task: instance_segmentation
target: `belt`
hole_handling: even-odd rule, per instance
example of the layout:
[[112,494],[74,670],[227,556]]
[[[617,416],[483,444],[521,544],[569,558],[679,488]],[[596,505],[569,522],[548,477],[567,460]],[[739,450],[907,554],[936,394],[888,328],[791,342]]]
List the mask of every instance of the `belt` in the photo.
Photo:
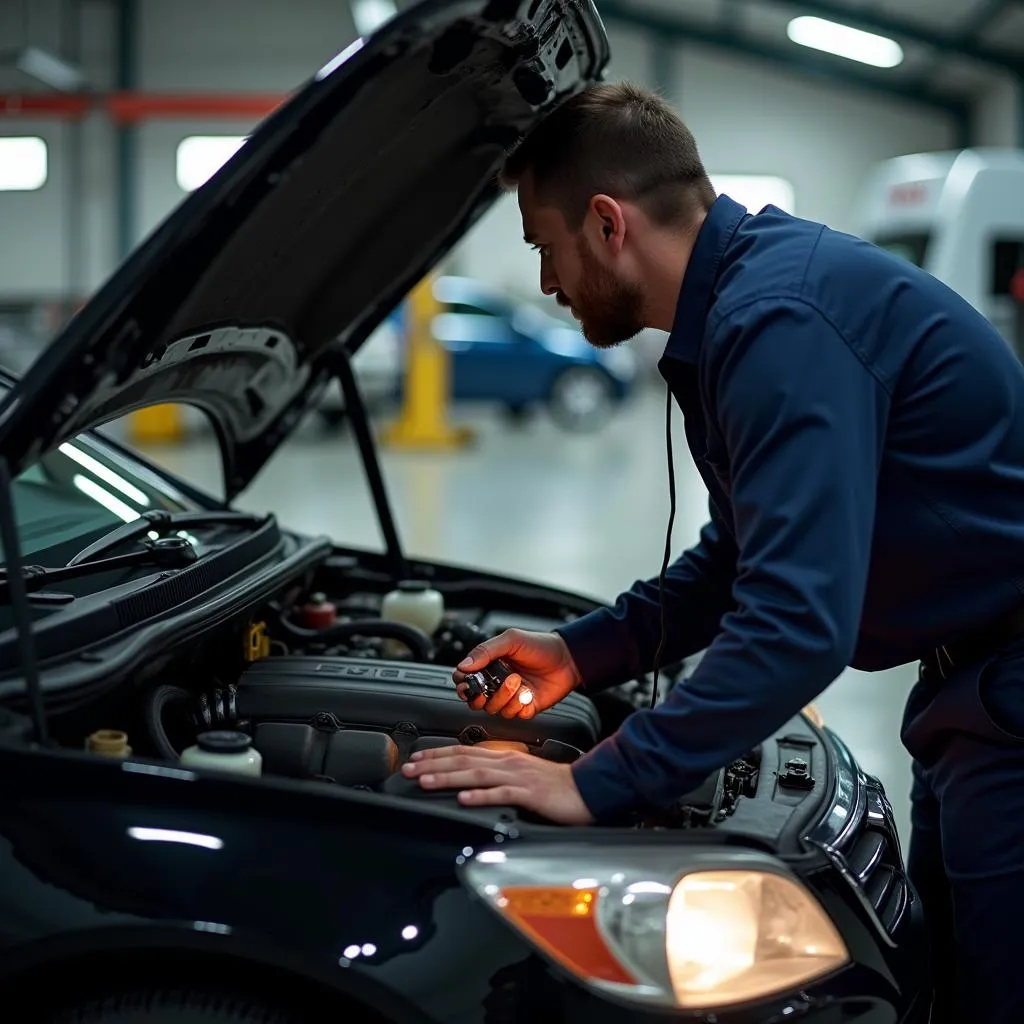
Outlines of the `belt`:
[[921,659],[922,666],[937,673],[940,679],[945,680],[954,670],[977,662],[1014,641],[1024,637],[1024,607],[1014,610],[971,632],[958,637],[955,641],[936,647]]

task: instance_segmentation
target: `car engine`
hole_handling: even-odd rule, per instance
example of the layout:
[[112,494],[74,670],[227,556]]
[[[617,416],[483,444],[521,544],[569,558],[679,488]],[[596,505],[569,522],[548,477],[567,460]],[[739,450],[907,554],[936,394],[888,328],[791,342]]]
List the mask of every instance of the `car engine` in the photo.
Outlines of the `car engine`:
[[[426,792],[399,772],[414,751],[440,746],[471,745],[524,752],[570,764],[612,733],[630,712],[651,702],[651,681],[645,677],[593,696],[577,692],[528,720],[474,711],[456,692],[451,671],[473,647],[511,625],[550,629],[557,621],[498,620],[491,611],[460,606],[446,610],[430,630],[382,616],[386,597],[379,585],[338,587],[332,596],[312,591],[308,581],[192,647],[182,659],[170,660],[141,685],[141,721],[130,721],[101,705],[83,720],[76,714],[66,727],[79,737],[101,726],[131,729],[133,754],[176,763],[201,734],[217,731],[244,733],[260,756],[263,774],[423,799],[444,799],[446,795]],[[641,823],[652,827],[699,828],[727,819],[743,797],[757,794],[760,757],[757,751],[706,779],[694,792],[682,795],[672,811]],[[681,672],[678,666],[668,670],[668,688]]]

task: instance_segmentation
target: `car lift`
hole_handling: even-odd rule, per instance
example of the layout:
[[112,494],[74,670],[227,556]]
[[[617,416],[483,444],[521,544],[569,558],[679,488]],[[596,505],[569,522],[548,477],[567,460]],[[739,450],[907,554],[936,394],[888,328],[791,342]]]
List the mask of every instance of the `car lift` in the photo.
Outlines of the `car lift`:
[[450,390],[450,354],[433,336],[432,323],[441,310],[433,291],[433,277],[429,275],[410,292],[406,307],[406,352],[402,409],[397,419],[387,426],[381,437],[381,443],[388,448],[414,450],[450,450],[464,447],[475,439],[475,433],[468,426],[451,426],[446,416]]

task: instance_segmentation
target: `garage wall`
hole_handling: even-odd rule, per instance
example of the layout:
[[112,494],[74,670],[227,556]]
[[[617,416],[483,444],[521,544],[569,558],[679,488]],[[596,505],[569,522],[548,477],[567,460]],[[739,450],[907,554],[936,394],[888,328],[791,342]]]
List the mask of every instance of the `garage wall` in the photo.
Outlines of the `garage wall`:
[[[0,229],[5,243],[0,247],[0,300],[58,299],[90,291],[110,273],[115,255],[113,247],[114,173],[113,132],[105,116],[91,115],[78,122],[47,118],[0,117],[0,136],[35,134],[47,140],[49,180],[35,192],[0,192]],[[101,92],[111,86],[113,62],[113,11],[110,4],[93,0],[31,0],[27,36],[22,3],[0,4],[0,40],[13,50],[28,41],[83,65],[90,87]],[[41,87],[37,82],[10,66],[0,66],[0,92],[38,92]]]
[[1012,77],[1007,76],[989,91],[977,105],[973,127],[976,144],[981,146],[1016,147],[1024,143],[1024,112],[1021,108],[1022,104],[1021,88]]
[[[670,66],[670,83],[654,81],[655,62],[652,47],[642,36],[610,31],[614,56],[609,79],[627,79],[663,89],[696,136],[705,163],[712,174],[737,173],[780,176],[794,185],[796,213],[842,230],[856,230],[855,212],[859,187],[871,167],[878,161],[905,153],[952,146],[955,131],[946,118],[915,105],[899,104],[889,97],[866,95],[816,82],[811,89],[806,78],[772,71],[748,61],[719,57],[688,47],[677,50]],[[510,248],[506,242],[522,237],[515,199],[509,197],[481,222],[463,246],[460,265],[499,285],[520,292],[537,290],[538,261],[526,245]]]
[[[954,139],[943,119],[926,111],[792,77],[741,60],[723,59],[691,47],[675,50],[665,88],[694,130],[711,171],[780,174],[794,184],[798,213],[849,229],[858,183],[872,162],[909,150],[948,146]],[[246,0],[137,0],[139,88],[175,91],[287,91],[296,87],[356,35],[345,0],[266,0],[257,6]],[[57,296],[94,290],[117,264],[116,216],[118,191],[115,132],[102,114],[75,125],[53,120],[33,124],[0,117],[0,133],[41,132],[50,144],[51,179],[39,193],[0,193],[0,228],[6,238],[25,239],[24,246],[0,246],[0,299]],[[115,20],[113,0],[32,0],[32,40],[84,63],[92,86],[101,92],[113,85]],[[138,184],[133,204],[138,242],[184,197],[175,182],[174,155],[179,140],[192,133],[241,134],[253,127],[246,123],[159,121],[139,126],[135,140]],[[482,277],[519,290],[536,290],[536,261],[524,245],[508,244],[521,234],[514,199],[502,202],[459,251],[460,261]],[[612,30],[613,56],[610,76],[653,84],[653,48],[645,35]],[[21,41],[20,4],[0,4],[0,39]],[[0,90],[39,88],[16,73],[0,68]],[[985,124],[1003,124],[1004,114],[984,114]],[[81,24],[76,28],[68,12],[76,10]]]

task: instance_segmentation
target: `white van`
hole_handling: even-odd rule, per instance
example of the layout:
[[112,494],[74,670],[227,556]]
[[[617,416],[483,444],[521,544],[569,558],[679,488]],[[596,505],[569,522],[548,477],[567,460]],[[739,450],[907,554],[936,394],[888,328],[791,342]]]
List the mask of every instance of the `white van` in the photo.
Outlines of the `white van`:
[[1019,355],[1024,359],[1024,150],[976,148],[955,152],[922,153],[891,159],[877,166],[864,189],[858,231],[859,235],[916,263],[953,288],[987,317]]

